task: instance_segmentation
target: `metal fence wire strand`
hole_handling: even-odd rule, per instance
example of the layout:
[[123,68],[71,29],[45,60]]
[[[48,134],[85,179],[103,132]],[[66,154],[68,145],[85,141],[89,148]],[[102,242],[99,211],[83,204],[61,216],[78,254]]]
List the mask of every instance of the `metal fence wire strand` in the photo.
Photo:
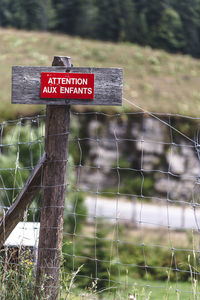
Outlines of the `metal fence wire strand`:
[[[200,272],[199,266],[200,244],[199,236],[200,230],[200,165],[199,126],[200,118],[175,114],[156,114],[142,109],[129,100],[124,99],[129,105],[133,105],[140,112],[122,111],[117,114],[97,111],[72,111],[70,131],[63,134],[69,135],[69,152],[66,183],[67,189],[64,213],[63,243],[60,273],[60,286],[59,295],[61,299],[200,299],[200,291],[198,287]],[[42,112],[38,115],[0,123],[0,212],[2,218],[13,203],[44,152],[45,114]],[[27,210],[21,223],[5,243],[5,251],[2,250],[0,271],[2,276],[1,285],[3,299],[10,297],[4,280],[11,270],[18,270],[20,284],[27,295],[31,289],[34,290],[35,268],[37,264],[37,249],[43,188],[53,188],[42,185],[42,178],[39,186],[41,190]]]

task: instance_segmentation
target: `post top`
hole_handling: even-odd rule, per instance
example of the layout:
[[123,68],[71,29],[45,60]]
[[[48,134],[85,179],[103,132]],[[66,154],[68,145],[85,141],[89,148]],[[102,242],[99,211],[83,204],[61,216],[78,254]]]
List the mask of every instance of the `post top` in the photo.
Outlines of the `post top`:
[[71,68],[72,67],[71,58],[72,57],[66,56],[54,56],[53,63],[52,61],[52,66],[64,66],[68,68]]

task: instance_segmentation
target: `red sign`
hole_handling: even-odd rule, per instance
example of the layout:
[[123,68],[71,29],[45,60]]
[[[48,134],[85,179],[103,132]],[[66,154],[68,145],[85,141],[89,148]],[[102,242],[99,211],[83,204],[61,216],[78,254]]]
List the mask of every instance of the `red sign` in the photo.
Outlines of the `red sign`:
[[72,73],[41,72],[41,98],[45,98],[74,99],[94,99],[94,74]]

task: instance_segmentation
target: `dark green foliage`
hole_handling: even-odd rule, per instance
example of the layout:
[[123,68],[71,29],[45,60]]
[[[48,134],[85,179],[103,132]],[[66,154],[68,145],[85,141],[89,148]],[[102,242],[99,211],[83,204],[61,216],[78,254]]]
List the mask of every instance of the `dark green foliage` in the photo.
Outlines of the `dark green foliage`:
[[118,0],[114,0],[106,1],[108,0],[104,0],[100,1],[97,1],[98,13],[98,17],[97,21],[98,25],[97,29],[99,38],[105,40],[111,40],[118,41],[120,36],[120,7],[120,1]]
[[[130,238],[127,242],[122,239],[126,236],[125,229],[120,229],[119,234],[119,239],[109,234],[109,230],[105,229],[106,224],[100,223],[97,227],[97,234],[88,238],[76,236],[73,240],[68,237],[64,238],[63,251],[63,264],[65,272],[69,274],[78,270],[75,280],[75,286],[89,290],[92,286],[96,292],[112,286],[112,281],[116,281],[119,271],[122,278],[128,275],[131,278],[135,279],[140,278],[146,280],[148,275],[148,280],[156,280],[174,282],[186,281],[190,282],[192,279],[191,272],[195,272],[192,277],[199,280],[199,266],[198,257],[189,249],[170,249],[169,247],[151,246],[149,244],[143,245],[140,238],[134,237]],[[112,227],[111,224],[107,224],[108,229]]]
[[8,0],[0,0],[0,26],[8,27],[10,26],[22,29],[54,30],[72,35],[112,41],[126,41],[135,42],[144,45],[149,45],[155,48],[161,48],[173,52],[180,52],[187,53],[200,58],[200,0],[153,0],[149,1],[145,0],[67,0],[46,0],[42,1],[36,0],[18,0],[14,1]]
[[116,41],[127,40],[134,41],[135,23],[135,16],[134,3],[130,0],[124,0],[123,2],[119,0],[111,0],[109,1],[105,0],[97,1],[98,14],[97,17],[97,37],[104,40],[111,40]]
[[94,282],[97,290],[101,290],[104,288],[108,287],[110,274],[114,275],[113,274],[113,270],[116,274],[116,270],[110,261],[109,248],[110,250],[109,244],[106,240],[107,233],[102,224],[97,233],[96,238],[88,239],[85,242],[85,248],[83,252],[85,257],[84,266],[80,273],[80,274],[84,276],[84,279],[82,279],[80,285],[83,287],[91,287]]
[[[157,247],[149,248],[149,246],[144,246],[139,243],[136,245],[124,244],[119,246],[120,260],[121,263],[126,265],[126,269],[129,270],[129,276],[135,278],[139,278],[146,279],[146,274],[148,273],[148,280],[175,281],[187,281],[191,280],[191,270],[194,272],[199,272],[198,264],[196,258],[192,255],[190,251],[184,250],[185,251],[166,249],[168,248]],[[124,268],[124,273],[126,271]]]
[[96,15],[97,9],[95,5],[93,0],[84,0],[86,1],[78,0],[69,0],[67,1],[63,0],[58,1],[54,1],[53,7],[54,7],[56,17],[56,21],[54,29],[72,35],[77,35],[89,37],[95,37],[96,25]]
[[[155,191],[154,189],[155,179],[152,175],[148,175],[142,172],[138,171],[134,171],[126,169],[128,167],[123,160],[120,160],[120,168],[118,172],[119,172],[120,178],[120,183],[119,192],[122,194],[142,196],[152,196]],[[117,191],[118,190],[114,191],[117,192]]]
[[163,12],[159,23],[156,29],[154,31],[153,29],[152,38],[152,46],[159,48],[163,48],[167,50],[174,51],[180,51],[185,48],[184,47],[185,42],[184,41],[184,32],[181,19],[179,15],[176,11],[169,7],[167,7]]
[[0,174],[0,186],[4,188],[1,192],[0,197],[0,201],[2,206],[10,206],[14,201],[20,190],[23,186],[28,178],[29,174],[37,163],[43,152],[43,145],[40,138],[42,137],[41,127],[38,131],[37,127],[32,127],[29,125],[20,124],[10,130],[7,134],[3,139],[2,144],[4,145],[2,148],[2,152],[0,156],[0,163],[1,167]]
[[64,221],[65,231],[66,231],[71,234],[80,232],[81,229],[86,219],[87,211],[86,207],[84,204],[84,197],[83,193],[79,192],[72,192],[70,188],[71,187],[68,187],[66,199],[66,209]]
[[[10,129],[2,140],[2,152],[0,156],[0,167],[1,165],[0,174],[0,203],[2,207],[10,207],[14,201],[19,192],[23,187],[31,172],[44,152],[44,142],[42,136],[44,135],[43,126],[33,126],[19,122],[19,124]],[[66,204],[65,225],[66,231],[72,233],[80,231],[81,228],[86,218],[86,208],[84,204],[84,195],[80,192],[76,191],[76,182],[73,158],[71,153],[69,156],[69,166],[67,172],[67,180],[69,184],[67,189]],[[40,199],[40,195],[38,195],[32,205],[28,213],[28,220],[33,221],[33,220],[38,221],[39,215]]]
[[10,26],[22,29],[34,30],[35,29],[46,30],[51,28],[51,24],[53,16],[53,13],[51,4],[51,0],[46,0],[42,1],[38,0],[26,0],[28,1],[20,0],[14,0],[16,1],[8,0],[0,0],[0,25],[6,27]]
[[147,23],[150,30],[150,32],[159,25],[161,19],[165,9],[167,6],[168,0],[159,0],[161,1],[156,0],[152,0],[150,1],[146,1],[146,3],[145,7]]
[[119,40],[122,41],[128,41],[135,42],[136,40],[135,35],[136,37],[136,21],[135,6],[133,1],[131,0],[123,0],[125,1],[120,1],[120,21],[121,25],[120,32]]
[[107,227],[103,224],[101,220],[97,220],[98,225],[97,228],[96,237],[86,238],[82,238],[77,237],[72,240],[67,242],[66,243],[64,238],[63,249],[63,260],[65,271],[70,274],[72,271],[80,269],[76,278],[76,284],[80,287],[84,288],[89,288],[93,287],[97,291],[102,290],[107,287],[108,288],[111,284],[110,280],[114,279],[117,273],[116,253],[112,250],[114,246],[108,237],[109,235],[109,226]]
[[174,9],[179,13],[182,23],[184,34],[185,45],[184,50],[185,53],[189,53],[195,56],[199,57],[200,53],[200,41],[199,37],[200,31],[200,1],[198,0],[184,0],[178,1],[178,0],[173,3],[173,5]]
[[75,34],[77,31],[77,22],[79,18],[82,13],[83,1],[81,0],[70,0],[66,1],[64,0],[60,0],[62,1],[58,1],[57,8],[57,29],[63,32],[66,32],[70,34]]

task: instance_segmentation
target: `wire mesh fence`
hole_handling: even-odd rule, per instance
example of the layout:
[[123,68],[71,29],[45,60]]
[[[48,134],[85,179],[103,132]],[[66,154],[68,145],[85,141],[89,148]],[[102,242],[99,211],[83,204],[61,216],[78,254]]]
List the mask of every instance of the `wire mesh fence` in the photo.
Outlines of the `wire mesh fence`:
[[[60,299],[200,299],[200,292],[198,286],[199,274],[199,183],[199,118],[168,114],[155,114],[144,111],[113,113],[88,111],[73,111],[69,136],[69,154],[67,174],[67,193],[65,202],[62,259],[60,274]],[[1,123],[0,135],[0,194],[1,216],[3,216],[15,200],[44,151],[44,132],[45,116],[43,112],[39,115]],[[1,257],[1,268],[2,278],[1,283],[2,299],[31,299],[34,289],[35,267],[37,260],[38,235],[42,195],[41,191],[26,212],[21,226],[5,244]],[[19,293],[16,297],[16,282],[19,282]],[[15,293],[11,294],[13,281],[15,285]],[[7,286],[8,282],[10,286],[9,292]]]

